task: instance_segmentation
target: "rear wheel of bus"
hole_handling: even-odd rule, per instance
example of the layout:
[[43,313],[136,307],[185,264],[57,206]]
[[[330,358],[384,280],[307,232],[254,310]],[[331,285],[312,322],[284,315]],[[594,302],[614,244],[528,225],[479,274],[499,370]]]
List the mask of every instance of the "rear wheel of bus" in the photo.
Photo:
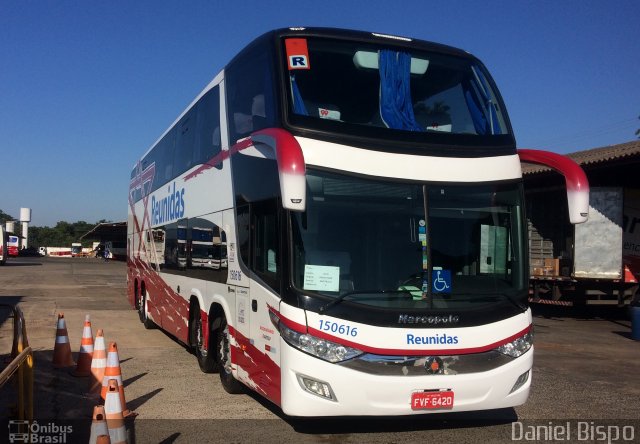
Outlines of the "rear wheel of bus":
[[142,284],[138,296],[137,294],[138,308],[139,318],[143,325],[147,329],[151,329],[155,327],[154,323],[148,316],[147,301],[146,290],[144,284]]
[[231,362],[230,341],[229,328],[225,317],[223,316],[221,320],[220,328],[216,332],[216,348],[218,355],[219,372],[221,383],[226,392],[232,394],[244,393],[244,387],[232,374]]
[[191,306],[190,313],[190,342],[198,361],[199,366],[202,372],[207,373],[213,373],[217,371],[218,367],[215,355],[215,350],[212,346],[214,337],[210,331],[208,345],[205,346],[203,325],[198,302],[194,301]]

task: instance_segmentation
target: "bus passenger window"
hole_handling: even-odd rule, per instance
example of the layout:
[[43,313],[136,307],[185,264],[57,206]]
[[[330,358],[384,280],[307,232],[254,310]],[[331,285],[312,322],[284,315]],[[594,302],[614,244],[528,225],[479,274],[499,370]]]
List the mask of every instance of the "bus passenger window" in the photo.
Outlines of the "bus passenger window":
[[265,99],[264,94],[258,94],[253,98],[252,103],[251,111],[252,123],[252,127],[257,129],[266,127],[266,120]]
[[247,135],[252,132],[253,127],[251,115],[240,112],[234,112],[233,116],[234,128],[234,132],[239,135]]
[[250,214],[249,205],[242,205],[237,207],[236,211],[237,215],[236,221],[237,227],[237,237],[238,249],[240,254],[240,258],[245,265],[249,266],[250,230]]
[[[200,100],[198,104],[197,117],[197,129],[196,144],[193,155],[194,160],[194,164],[202,164],[207,162],[219,155],[221,150],[220,114],[219,110],[220,104],[219,87],[216,86],[204,95]],[[222,169],[222,161],[214,165],[218,169]]]
[[188,170],[194,165],[193,160],[193,155],[195,140],[195,111],[191,110],[182,118],[177,127],[177,139],[174,154],[173,168],[174,168],[173,174],[176,175]]
[[278,248],[277,229],[277,222],[275,212],[270,214],[255,214],[255,237],[254,260],[254,265],[255,271],[263,273],[272,273],[274,276],[277,272],[277,252]]
[[230,121],[230,145],[234,144],[240,139],[246,137],[257,130],[273,126],[275,119],[274,89],[270,54],[262,48],[260,50],[256,50],[245,53],[238,57],[228,68],[226,74],[229,119]]
[[277,205],[275,199],[251,204],[251,217],[253,233],[252,238],[253,242],[251,247],[252,255],[252,261],[251,268],[269,285],[274,289],[278,289],[278,262],[280,258],[279,251],[279,237],[277,211]]

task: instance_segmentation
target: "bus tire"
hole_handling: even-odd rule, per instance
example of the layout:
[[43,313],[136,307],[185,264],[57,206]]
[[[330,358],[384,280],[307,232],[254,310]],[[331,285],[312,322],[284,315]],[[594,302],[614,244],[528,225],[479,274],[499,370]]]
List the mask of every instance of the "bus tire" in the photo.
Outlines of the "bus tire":
[[147,304],[146,290],[143,284],[140,292],[138,302],[138,311],[140,320],[145,328],[146,329],[151,329],[155,327],[154,322],[148,317]]
[[231,354],[228,325],[225,318],[222,316],[220,328],[216,330],[216,342],[217,358],[221,383],[225,391],[230,394],[239,394],[244,392],[244,386],[233,376],[231,366]]
[[190,324],[191,344],[198,361],[199,367],[203,373],[214,373],[219,369],[215,355],[215,350],[212,346],[214,337],[210,332],[209,337],[208,346],[204,348],[204,334],[199,304],[195,300],[190,311]]

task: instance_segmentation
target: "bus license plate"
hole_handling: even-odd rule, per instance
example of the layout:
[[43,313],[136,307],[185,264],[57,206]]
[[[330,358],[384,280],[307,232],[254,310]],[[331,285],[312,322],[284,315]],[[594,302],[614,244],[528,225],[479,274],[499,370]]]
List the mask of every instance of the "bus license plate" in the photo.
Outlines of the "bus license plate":
[[436,392],[413,392],[411,398],[411,406],[412,410],[435,409],[450,409],[453,407],[454,397],[454,391],[438,391]]

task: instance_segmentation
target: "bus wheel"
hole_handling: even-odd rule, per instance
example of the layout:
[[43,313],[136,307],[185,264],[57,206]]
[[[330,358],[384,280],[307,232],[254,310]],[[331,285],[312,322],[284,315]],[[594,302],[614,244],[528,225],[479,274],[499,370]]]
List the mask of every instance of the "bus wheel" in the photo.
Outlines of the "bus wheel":
[[147,329],[152,329],[155,325],[153,321],[148,317],[147,304],[146,290],[143,285],[140,291],[139,298],[138,306],[139,318],[143,325]]
[[218,369],[214,351],[212,345],[214,337],[210,333],[208,347],[204,347],[204,333],[199,304],[195,301],[190,314],[191,320],[190,324],[191,330],[191,342],[198,361],[199,366],[202,372],[207,373],[215,373]]
[[244,389],[242,384],[236,380],[232,373],[231,364],[231,356],[229,334],[229,329],[225,318],[221,318],[221,326],[216,332],[216,348],[218,355],[219,373],[222,386],[227,393],[234,394],[244,393]]

